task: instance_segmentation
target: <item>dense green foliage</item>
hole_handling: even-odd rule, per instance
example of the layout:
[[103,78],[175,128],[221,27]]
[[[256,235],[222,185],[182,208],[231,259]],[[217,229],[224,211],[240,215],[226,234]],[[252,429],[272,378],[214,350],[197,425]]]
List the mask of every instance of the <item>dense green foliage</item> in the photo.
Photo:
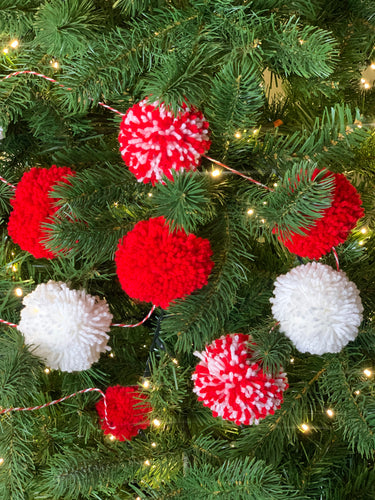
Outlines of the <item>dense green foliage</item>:
[[[51,370],[48,374],[15,328],[0,326],[0,403],[3,408],[40,404],[84,388],[141,383],[147,360],[152,367],[148,393],[159,427],[152,426],[130,442],[111,441],[100,429],[95,408],[96,394],[87,394],[36,412],[13,412],[0,417],[0,498],[4,500],[111,500],[156,498],[259,500],[282,499],[373,500],[375,488],[375,377],[365,377],[363,369],[375,369],[375,134],[375,89],[364,87],[361,76],[375,62],[375,6],[373,0],[214,0],[0,0],[0,76],[28,69],[58,80],[66,88],[26,73],[0,82],[0,175],[15,185],[31,166],[68,165],[78,173],[70,184],[57,187],[54,194],[59,210],[50,226],[49,248],[65,250],[56,260],[36,259],[13,243],[6,234],[13,188],[0,182],[1,249],[0,254],[0,317],[17,324],[23,300],[13,292],[20,287],[25,295],[50,278],[107,298],[115,322],[136,323],[149,311],[150,305],[132,301],[118,284],[113,259],[118,240],[140,220],[163,214],[174,226],[210,239],[215,265],[207,286],[155,315],[139,328],[111,328],[112,357],[106,354],[88,371],[70,374]],[[341,267],[359,287],[365,310],[359,336],[337,355],[313,356],[299,353],[274,325],[269,302],[275,278],[299,263],[277,240],[272,229],[300,232],[313,224],[331,204],[332,183],[321,174],[314,178],[315,168],[344,173],[361,194],[366,215],[338,251]],[[119,115],[97,105],[101,101],[123,112],[149,94],[177,110],[185,99],[202,110],[210,125],[211,140],[210,157],[266,185],[268,190],[221,168],[218,177],[210,175],[218,166],[205,157],[198,171],[175,175],[173,180],[154,186],[139,183],[127,169],[118,150]],[[250,332],[257,347],[255,356],[271,373],[283,366],[290,382],[282,408],[256,426],[238,426],[214,417],[193,395],[191,376],[197,361],[193,353],[224,333]],[[148,353],[159,317],[161,343],[152,355]],[[321,260],[335,266],[332,253]]]

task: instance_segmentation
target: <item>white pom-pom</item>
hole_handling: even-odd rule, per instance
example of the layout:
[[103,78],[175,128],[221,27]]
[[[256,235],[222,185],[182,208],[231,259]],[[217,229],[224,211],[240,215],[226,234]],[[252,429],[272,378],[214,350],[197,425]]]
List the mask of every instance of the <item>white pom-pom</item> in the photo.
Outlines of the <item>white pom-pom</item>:
[[46,284],[41,284],[31,293],[24,297],[23,301],[24,307],[21,313],[21,320],[17,328],[23,333],[26,344],[35,346],[34,353],[43,359],[49,367],[68,372],[87,370],[99,359],[101,353],[111,349],[106,345],[109,337],[106,333],[110,330],[112,318],[107,302],[91,295],[82,290],[71,290],[65,283],[50,281]]
[[350,341],[354,340],[358,333],[358,328],[362,320],[363,308],[358,290],[355,284],[351,282],[343,271],[336,271],[329,266],[314,262],[305,265],[301,265],[293,269],[285,275],[279,276],[275,283],[274,293],[275,297],[270,299],[272,306],[272,312],[276,320],[280,322],[280,328],[291,340],[300,352],[307,352],[320,355],[329,352],[334,353],[338,352]]

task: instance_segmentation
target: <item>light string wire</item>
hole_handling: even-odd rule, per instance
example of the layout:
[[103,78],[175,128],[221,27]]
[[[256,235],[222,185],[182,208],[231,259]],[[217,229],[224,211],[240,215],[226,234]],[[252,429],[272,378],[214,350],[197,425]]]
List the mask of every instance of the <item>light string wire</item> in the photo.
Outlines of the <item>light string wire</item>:
[[[63,88],[72,92],[73,88],[65,86],[58,81],[41,73],[35,71],[27,70],[20,70],[12,73],[2,78],[0,82],[19,75],[25,74],[37,76],[57,85],[62,88]],[[242,177],[249,181],[270,191],[274,191],[273,189],[248,176],[247,176],[236,170],[216,160],[209,157],[210,156],[203,155],[206,159]],[[110,106],[100,101],[97,104],[121,116],[125,116],[125,114]],[[11,184],[10,184],[4,179],[0,176],[0,181],[4,182],[14,189],[17,189]],[[92,102],[95,99],[88,97]]]

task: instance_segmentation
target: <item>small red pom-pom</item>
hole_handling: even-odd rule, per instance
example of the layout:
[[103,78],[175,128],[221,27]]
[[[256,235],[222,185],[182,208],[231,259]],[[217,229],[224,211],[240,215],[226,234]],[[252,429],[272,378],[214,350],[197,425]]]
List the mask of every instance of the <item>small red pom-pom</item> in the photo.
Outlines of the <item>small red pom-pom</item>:
[[54,214],[57,210],[56,204],[57,199],[51,198],[50,194],[53,190],[53,186],[61,182],[69,183],[67,178],[76,174],[70,168],[53,165],[50,169],[33,167],[29,171],[24,173],[20,181],[17,185],[15,195],[12,199],[11,203],[13,210],[10,215],[8,225],[8,232],[13,241],[19,245],[21,249],[27,251],[37,258],[53,258],[57,255],[44,246],[43,242],[48,236],[48,232],[41,226],[45,223],[50,223]]
[[107,422],[105,416],[105,404],[103,398],[95,405],[101,421],[101,427],[106,435],[111,434],[120,441],[128,440],[137,435],[139,430],[146,429],[149,425],[149,420],[148,415],[151,410],[151,406],[147,401],[147,396],[139,391],[138,386],[131,386],[125,387],[119,385],[108,387],[105,393],[107,405]]
[[198,396],[198,400],[211,409],[214,417],[220,416],[239,425],[243,424],[247,425],[256,424],[268,415],[273,414],[281,405],[283,401],[283,393],[288,387],[286,375],[280,371],[274,378],[270,375],[263,371],[259,363],[251,361],[252,353],[247,343],[251,342],[250,336],[243,334],[229,334],[213,341],[203,352],[194,352],[201,360],[198,364],[192,377],[195,386],[193,390]]
[[198,237],[192,234],[188,234],[183,230],[170,231],[164,217],[160,217],[138,222],[131,231],[120,240],[115,257],[118,278],[123,289],[132,298],[152,303],[163,308],[167,308],[173,300],[188,295],[207,284],[209,275],[214,265],[211,259],[212,252],[209,240]]
[[[361,199],[359,194],[355,188],[346,178],[343,174],[327,172],[324,176],[334,175],[334,185],[332,205],[324,211],[324,216],[316,220],[314,225],[309,229],[304,229],[304,235],[293,233],[284,236],[278,232],[278,238],[287,247],[289,251],[301,257],[306,257],[312,259],[318,259],[325,254],[331,251],[333,247],[346,241],[350,231],[355,227],[359,219],[364,215],[364,211],[361,206]],[[315,177],[319,171],[315,170]]]
[[200,163],[201,156],[209,150],[210,144],[208,129],[209,125],[201,112],[192,107],[190,109],[185,103],[176,116],[162,104],[154,103],[150,104],[146,98],[130,108],[124,116],[120,126],[119,140],[121,154],[127,166],[140,182],[156,184],[155,183],[162,181],[163,174],[172,181],[172,171],[195,170]]

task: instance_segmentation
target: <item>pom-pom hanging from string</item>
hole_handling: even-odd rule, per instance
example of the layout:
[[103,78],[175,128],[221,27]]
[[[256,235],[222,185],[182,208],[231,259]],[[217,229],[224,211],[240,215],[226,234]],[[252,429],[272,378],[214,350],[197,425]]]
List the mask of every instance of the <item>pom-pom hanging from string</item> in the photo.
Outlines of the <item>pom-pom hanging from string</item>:
[[107,419],[105,419],[105,411],[104,398],[99,401],[96,406],[101,422],[101,427],[104,431],[104,434],[109,434],[114,436],[120,441],[129,440],[138,434],[139,430],[147,428],[150,424],[148,416],[151,410],[151,407],[147,400],[147,396],[140,391],[137,386],[124,387],[117,385],[118,386],[108,387],[105,393],[107,405]]
[[358,333],[358,328],[362,320],[363,308],[358,290],[355,284],[349,280],[343,271],[336,271],[329,266],[314,261],[305,265],[301,265],[278,277],[275,283],[274,296],[271,300],[273,317],[280,323],[280,328],[294,344],[299,351],[319,355],[330,352],[334,353],[338,352],[350,341],[355,339]]
[[121,154],[127,166],[140,182],[153,184],[162,181],[163,174],[172,181],[172,171],[195,170],[200,163],[201,156],[208,151],[210,144],[208,129],[208,124],[201,112],[184,104],[181,110],[176,115],[163,104],[150,103],[145,99],[130,108],[124,116],[120,126],[119,140]]
[[87,370],[99,359],[101,353],[111,349],[107,345],[109,337],[106,332],[110,330],[112,316],[106,301],[93,296],[82,290],[71,290],[65,283],[50,281],[48,283],[38,285],[34,291],[23,298],[24,307],[21,312],[21,319],[18,328],[24,336],[26,344],[35,346],[34,353],[43,359],[50,368],[69,372]]
[[193,390],[198,396],[198,400],[211,409],[214,417],[219,416],[226,420],[232,421],[239,425],[243,424],[247,425],[258,424],[260,420],[273,413],[280,407],[283,401],[283,393],[288,387],[286,375],[280,371],[274,378],[264,371],[259,363],[251,361],[251,339],[249,335],[241,334],[229,334],[214,341],[201,352],[193,353],[201,360],[198,364],[192,377],[195,386]]
[[186,234],[185,230],[176,230],[171,233],[168,225],[163,217],[138,222],[131,231],[120,240],[115,258],[119,280],[124,291],[132,298],[152,303],[163,308],[167,308],[173,300],[187,295],[207,284],[209,275],[214,265],[211,259],[212,253],[209,241],[191,234]]
[[[345,242],[350,232],[356,225],[358,221],[364,214],[361,204],[361,199],[359,194],[353,185],[348,181],[344,175],[327,172],[324,177],[330,175],[334,176],[334,183],[333,198],[331,206],[325,210],[322,218],[316,220],[313,226],[308,229],[304,229],[304,235],[293,233],[285,235],[278,233],[278,239],[283,242],[289,251],[301,257],[307,257],[311,259],[318,259],[325,254],[330,252],[332,248],[341,243]],[[319,171],[317,169],[313,177],[313,179]]]
[[56,203],[57,199],[51,198],[50,194],[53,190],[53,186],[62,182],[69,183],[68,178],[75,174],[70,168],[53,165],[50,169],[33,167],[29,171],[24,173],[16,188],[15,195],[10,202],[13,208],[9,218],[8,232],[13,241],[19,245],[21,249],[27,251],[37,258],[53,258],[57,255],[46,248],[43,242],[48,238],[48,232],[43,228],[43,224],[52,222],[52,217],[57,210]]

